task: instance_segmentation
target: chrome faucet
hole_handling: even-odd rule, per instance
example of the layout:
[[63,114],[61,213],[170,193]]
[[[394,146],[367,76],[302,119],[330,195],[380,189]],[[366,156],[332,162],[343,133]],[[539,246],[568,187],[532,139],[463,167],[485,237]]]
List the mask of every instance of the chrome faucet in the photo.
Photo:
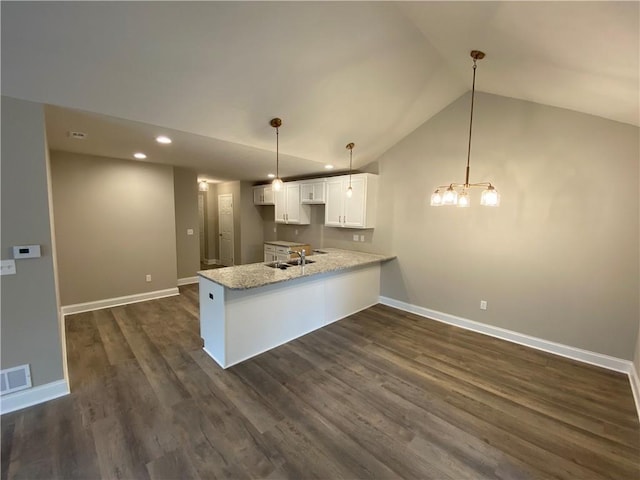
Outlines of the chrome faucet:
[[306,254],[304,249],[302,249],[299,251],[292,250],[290,249],[288,253],[291,254],[297,254],[300,258],[300,264],[303,268],[305,266],[306,262]]

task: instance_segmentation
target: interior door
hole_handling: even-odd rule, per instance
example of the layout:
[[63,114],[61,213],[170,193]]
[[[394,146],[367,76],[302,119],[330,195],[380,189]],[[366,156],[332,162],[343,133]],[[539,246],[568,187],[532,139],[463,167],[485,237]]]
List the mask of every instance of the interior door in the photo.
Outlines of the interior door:
[[219,260],[222,265],[229,266],[234,265],[234,241],[233,218],[233,198],[232,194],[223,194],[218,196],[218,214],[219,236]]

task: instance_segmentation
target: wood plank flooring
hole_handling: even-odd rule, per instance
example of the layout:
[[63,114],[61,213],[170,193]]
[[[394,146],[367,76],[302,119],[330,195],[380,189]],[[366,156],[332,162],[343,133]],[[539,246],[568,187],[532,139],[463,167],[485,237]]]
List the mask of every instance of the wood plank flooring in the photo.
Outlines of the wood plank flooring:
[[640,427],[626,376],[453,327],[378,305],[225,371],[202,351],[198,320],[198,298],[196,285],[181,288],[181,296],[69,316],[66,323],[71,395],[2,417],[1,479],[178,479],[251,478],[282,479],[393,478],[428,479],[640,479]]

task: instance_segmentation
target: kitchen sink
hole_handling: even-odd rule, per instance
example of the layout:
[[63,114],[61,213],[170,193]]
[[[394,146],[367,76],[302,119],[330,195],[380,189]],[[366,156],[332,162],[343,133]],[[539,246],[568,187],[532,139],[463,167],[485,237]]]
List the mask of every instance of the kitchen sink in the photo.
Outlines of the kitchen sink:
[[291,266],[291,265],[288,264],[283,262],[270,262],[264,264],[265,266],[273,268],[278,268],[284,270]]
[[[286,263],[289,265],[294,266],[299,266],[300,264],[300,259],[296,259]],[[316,261],[307,259],[305,262],[305,264],[309,264],[316,263],[314,262]]]

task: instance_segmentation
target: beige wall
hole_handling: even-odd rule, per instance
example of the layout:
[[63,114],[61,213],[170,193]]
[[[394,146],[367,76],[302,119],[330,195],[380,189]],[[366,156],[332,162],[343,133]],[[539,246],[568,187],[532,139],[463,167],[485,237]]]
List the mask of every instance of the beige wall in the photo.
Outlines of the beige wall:
[[[471,209],[431,208],[428,199],[435,185],[463,180],[470,95],[465,95],[392,148],[380,160],[381,185],[379,221],[374,248],[399,255],[398,260],[383,267],[382,293],[386,296],[428,308],[553,341],[625,359],[632,359],[637,337],[639,312],[638,189],[639,128],[588,115],[488,94],[477,95],[470,181],[493,181],[502,193],[502,204],[498,209],[480,208],[477,191]],[[480,299],[489,301],[487,311],[478,310]]]
[[[177,272],[173,172],[172,167],[147,163],[59,152],[51,152],[53,203],[56,220],[55,229],[57,245],[61,303],[68,305],[172,288],[176,286]],[[146,274],[151,274],[152,282],[145,282]]]
[[2,259],[13,258],[10,248],[15,245],[40,244],[42,254],[40,258],[16,260],[17,275],[3,276],[1,283],[1,368],[4,369],[30,363],[33,387],[64,379],[63,354],[60,328],[59,305],[56,292],[55,263],[53,254],[52,221],[50,214],[50,188],[43,108],[40,104],[2,97],[1,104],[1,115],[4,120],[1,131],[1,199]]
[[[199,235],[198,200],[198,194],[197,175],[195,171],[185,168],[173,167],[175,207],[176,241],[177,269],[177,278],[182,279],[192,277],[200,270]],[[187,234],[188,229],[194,230],[192,235]]]

